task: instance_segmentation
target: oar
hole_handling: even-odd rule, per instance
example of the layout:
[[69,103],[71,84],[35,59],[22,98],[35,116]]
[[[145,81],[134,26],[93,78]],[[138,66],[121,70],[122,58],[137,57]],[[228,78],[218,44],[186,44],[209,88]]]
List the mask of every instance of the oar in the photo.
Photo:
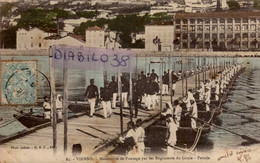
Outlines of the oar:
[[237,93],[234,94],[250,99],[248,100],[255,100],[255,98],[248,96],[247,96]]
[[[245,119],[251,122],[260,122],[260,121],[257,120],[246,116],[242,115],[236,113],[223,108],[223,106],[221,109],[231,114],[237,115],[238,116],[242,118],[243,119]],[[206,104],[212,107],[216,108],[214,105],[208,104]]]
[[257,107],[252,105],[248,105],[238,101],[234,100],[228,99],[228,101],[237,103],[248,107],[249,108],[251,108],[260,109],[260,108]]
[[255,139],[248,136],[239,134],[231,130],[229,130],[214,124],[212,123],[211,125],[210,123],[198,118],[192,117],[190,117],[198,121],[200,121],[204,123],[206,123],[210,125],[226,131],[241,137],[241,138],[246,140],[249,141],[257,143],[260,143],[260,141]]

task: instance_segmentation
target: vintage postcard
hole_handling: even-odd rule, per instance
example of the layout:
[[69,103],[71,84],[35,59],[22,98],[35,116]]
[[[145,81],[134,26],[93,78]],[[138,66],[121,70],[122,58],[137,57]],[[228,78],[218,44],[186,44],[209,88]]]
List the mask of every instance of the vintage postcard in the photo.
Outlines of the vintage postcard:
[[143,162],[147,163],[168,162],[215,163],[229,162],[234,163],[260,163],[260,54],[260,0],[95,0],[0,0],[0,163],[22,162],[26,163],[43,162],[78,163]]

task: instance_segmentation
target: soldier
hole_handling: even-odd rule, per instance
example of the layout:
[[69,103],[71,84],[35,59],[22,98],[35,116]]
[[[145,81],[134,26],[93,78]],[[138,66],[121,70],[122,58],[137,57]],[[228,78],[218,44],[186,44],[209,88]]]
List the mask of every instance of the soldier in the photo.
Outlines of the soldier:
[[[147,109],[149,110],[153,110],[156,104],[156,96],[159,91],[159,86],[157,82],[156,83],[154,77],[149,84],[148,89],[148,96],[147,100],[148,98],[147,105]],[[152,104],[152,108],[151,106]]]
[[136,124],[135,131],[135,135],[134,137],[136,138],[134,138],[136,142],[137,150],[137,151],[140,156],[144,156],[145,145],[144,142],[145,135],[145,131],[141,125],[142,125],[142,121],[141,119],[137,119]]
[[93,116],[95,110],[94,107],[95,109],[96,100],[98,101],[99,96],[98,89],[96,85],[94,85],[94,79],[90,79],[90,84],[87,88],[85,94],[86,100],[88,100],[90,104],[90,117],[94,117]]
[[206,111],[210,111],[210,107],[209,107],[211,95],[211,92],[209,87],[206,87],[205,90],[205,97],[204,98],[206,106]]
[[179,100],[175,100],[173,104],[174,104],[174,116],[176,117],[176,121],[177,127],[180,127],[181,116],[182,114],[182,109],[179,103]]
[[158,75],[156,74],[154,69],[152,69],[152,73],[151,73],[150,77],[155,79],[155,81],[158,81]]
[[62,106],[63,108],[62,96],[59,94],[57,94],[55,104],[56,102],[56,106],[58,119],[62,119]]
[[111,117],[112,112],[111,107],[111,99],[112,95],[111,91],[108,86],[109,86],[109,82],[107,80],[105,83],[105,87],[100,90],[100,95],[102,102],[103,109],[104,113],[104,117],[102,118],[106,119],[108,116],[108,118]]
[[197,105],[196,101],[192,100],[191,101],[191,117],[194,117],[194,118],[192,118],[191,119],[191,127],[195,129],[197,126],[196,120],[194,119],[195,118],[199,118],[198,117],[198,112]]
[[172,94],[174,97],[176,87],[176,83],[178,80],[178,78],[175,72],[173,70],[172,73],[172,89],[171,87]]
[[168,74],[165,70],[163,77],[162,78],[163,85],[162,90],[162,94],[164,95],[168,95],[169,89],[168,91],[169,77],[169,72]]
[[122,97],[123,107],[129,107],[128,102],[128,98],[127,100],[129,89],[129,83],[126,78],[125,79],[122,75],[121,77],[122,89]]
[[203,82],[201,82],[200,85],[199,89],[197,91],[199,94],[199,100],[203,100],[204,98],[205,91],[205,87]]
[[144,93],[143,83],[142,82],[140,78],[142,76],[138,75],[139,80],[138,78],[138,80],[133,82],[133,104],[135,108],[135,118],[137,118],[138,112],[138,107],[141,106],[142,98],[142,97]]
[[186,98],[183,99],[183,101],[186,105],[187,111],[189,111],[191,107],[190,101],[193,100],[195,101],[195,99],[192,93],[192,89],[189,89],[187,92]]
[[112,103],[112,109],[115,109],[116,105],[116,101],[118,90],[118,84],[115,80],[115,76],[112,76],[112,81],[110,82],[108,88],[109,86],[109,89],[111,92],[113,96]]
[[219,99],[219,91],[220,93],[219,88],[220,88],[219,83],[218,81],[215,81],[215,100],[218,101]]
[[167,126],[167,131],[166,138],[167,144],[166,142],[167,146],[167,156],[173,156],[174,154],[174,146],[176,145],[177,139],[177,135],[176,133],[178,128],[177,125],[175,118],[175,116],[170,115],[172,114],[167,114],[166,116],[168,125]]

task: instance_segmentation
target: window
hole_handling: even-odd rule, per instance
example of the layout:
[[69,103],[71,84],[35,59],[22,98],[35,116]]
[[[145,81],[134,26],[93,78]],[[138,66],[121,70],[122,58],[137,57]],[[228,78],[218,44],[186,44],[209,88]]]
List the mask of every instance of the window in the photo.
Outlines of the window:
[[41,43],[39,43],[39,47],[41,47]]
[[196,34],[192,33],[190,35],[191,40],[195,39],[195,35]]
[[217,39],[217,34],[212,34],[212,39]]
[[200,39],[202,39],[202,34],[200,33],[201,34],[197,34],[197,38]]
[[209,39],[210,38],[210,34],[206,33],[204,36],[205,39]]
[[225,34],[224,33],[220,33],[219,37],[221,38],[219,39],[225,39]]
[[255,18],[251,18],[250,21],[250,23],[256,23],[256,19]]
[[175,26],[176,30],[180,30],[180,26],[178,25]]
[[212,31],[216,32],[217,30],[217,25],[212,25]]
[[234,21],[230,18],[228,18],[227,21],[227,23],[232,23]]
[[240,21],[240,18],[236,18],[235,21],[235,23],[240,23],[241,19]]
[[187,25],[183,25],[185,26],[182,26],[182,30],[186,31],[187,29]]
[[33,39],[33,37],[30,38]]
[[210,43],[209,42],[205,42],[205,47],[208,48],[210,47]]
[[243,39],[247,39],[248,37],[248,33],[243,33],[242,37]]
[[227,27],[227,31],[230,32],[232,32],[233,26],[232,25],[228,25]]
[[195,25],[191,25],[190,28],[190,30],[194,32],[195,30]]
[[203,20],[201,19],[197,19],[197,24],[202,24]]
[[240,39],[240,33],[236,33],[235,36],[236,39]]
[[220,31],[225,31],[225,26],[224,25],[220,25]]
[[234,36],[230,33],[228,33],[227,36],[228,39],[232,39],[233,37]]
[[212,19],[212,23],[214,24],[215,23],[216,24],[217,23],[217,19]]
[[239,31],[240,29],[240,25],[235,25],[235,31]]
[[252,25],[251,23],[250,28],[250,30],[253,31],[257,30],[256,29],[256,25]]
[[183,42],[183,48],[187,48],[188,46],[187,47],[187,42]]
[[200,32],[202,32],[203,28],[202,25],[198,25],[197,27],[197,31]]
[[248,48],[248,42],[244,41],[243,43],[242,41],[242,47],[244,48]]
[[256,33],[250,33],[250,38],[256,38]]
[[183,39],[187,40],[186,39],[188,38],[188,34],[187,33],[183,33],[182,38]]
[[243,23],[248,23],[248,19],[244,18],[243,21]]
[[176,19],[175,22],[176,24],[180,24],[180,19]]
[[205,19],[204,22],[205,24],[209,24],[210,22],[210,20],[209,19]]
[[218,21],[220,21],[220,23],[225,23],[225,19],[222,18]]
[[33,42],[31,42],[31,47],[33,47]]
[[210,31],[210,26],[209,25],[205,25],[204,28],[205,30],[203,31],[208,31],[206,32]]
[[190,24],[195,24],[195,20],[194,19],[190,19]]
[[242,28],[243,31],[248,30],[248,25],[243,25]]
[[183,24],[187,24],[188,20],[187,22],[187,19],[183,19],[182,22],[183,20]]
[[179,39],[180,37],[180,33],[178,33],[175,35],[176,36],[174,37]]

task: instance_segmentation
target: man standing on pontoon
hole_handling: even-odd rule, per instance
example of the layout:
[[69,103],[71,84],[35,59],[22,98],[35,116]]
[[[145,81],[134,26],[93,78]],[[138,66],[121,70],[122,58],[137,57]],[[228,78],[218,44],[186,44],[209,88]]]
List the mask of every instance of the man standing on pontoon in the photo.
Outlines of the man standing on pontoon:
[[93,116],[95,109],[96,100],[100,99],[99,98],[99,95],[97,86],[95,85],[94,84],[94,79],[90,79],[90,84],[87,88],[86,92],[85,93],[86,100],[88,100],[90,104],[90,117],[94,117]]

